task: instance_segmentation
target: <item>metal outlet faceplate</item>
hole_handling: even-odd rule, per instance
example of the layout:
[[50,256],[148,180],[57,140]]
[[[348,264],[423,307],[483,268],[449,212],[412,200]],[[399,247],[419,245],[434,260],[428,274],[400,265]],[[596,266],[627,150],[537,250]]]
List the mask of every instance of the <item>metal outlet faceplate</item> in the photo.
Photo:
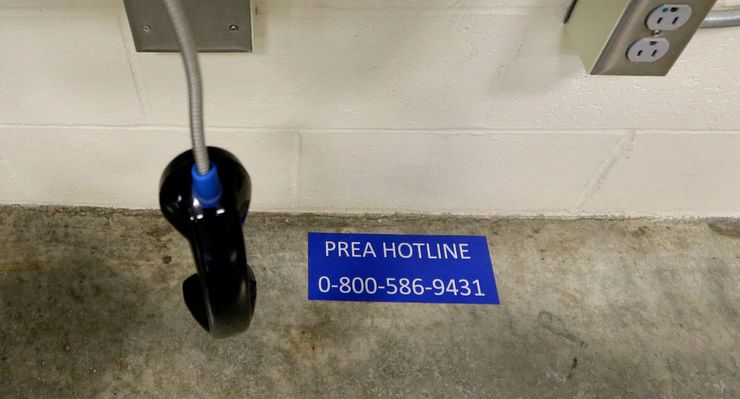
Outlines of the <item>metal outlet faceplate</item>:
[[[252,52],[251,0],[181,0],[189,20],[198,52]],[[136,48],[140,52],[178,52],[179,48],[174,35],[162,0],[124,0],[125,7]]]
[[[693,17],[683,26],[677,30],[654,32],[649,29],[646,22],[648,16],[654,10],[667,3],[675,3],[675,1],[653,0],[643,1],[633,1],[627,9],[624,16],[616,28],[601,57],[594,67],[593,73],[605,73],[621,75],[665,75],[672,67],[698,29],[715,2],[714,0],[682,0],[681,3],[691,5]],[[631,63],[625,55],[628,49],[637,41],[646,37],[657,37],[666,39],[670,42],[671,48],[664,57],[657,61],[650,63]]]
[[[579,0],[574,4],[572,14],[567,22],[572,33],[576,36],[574,40],[581,49],[587,49],[582,54],[589,72],[596,75],[613,75],[662,76],[668,73],[706,17],[716,0]],[[678,4],[691,6],[691,17],[678,28],[673,30],[651,30],[648,26],[648,18],[658,8],[668,4]],[[629,60],[629,53],[635,44],[647,38],[654,38],[667,41],[670,45],[668,51],[653,62],[634,62]],[[592,35],[595,26],[604,27],[611,27],[606,36]],[[620,9],[618,13],[613,13],[615,7]],[[612,13],[602,11],[610,8]]]

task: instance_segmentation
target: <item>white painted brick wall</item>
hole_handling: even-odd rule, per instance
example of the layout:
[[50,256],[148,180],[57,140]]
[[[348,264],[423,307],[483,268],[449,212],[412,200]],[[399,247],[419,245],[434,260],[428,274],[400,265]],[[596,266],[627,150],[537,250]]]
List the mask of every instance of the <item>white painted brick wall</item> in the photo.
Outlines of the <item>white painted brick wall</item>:
[[[586,75],[561,26],[568,0],[256,0],[255,54],[203,54],[209,144],[226,147],[240,157],[254,179],[254,210],[357,212],[376,211],[516,215],[591,215],[614,214],[659,216],[740,215],[740,120],[737,110],[740,97],[740,29],[701,30],[667,78],[595,77]],[[92,205],[126,207],[156,207],[159,173],[171,158],[188,147],[185,83],[178,54],[136,54],[121,0],[0,0],[0,203]],[[739,5],[737,0],[726,0],[720,6]]]

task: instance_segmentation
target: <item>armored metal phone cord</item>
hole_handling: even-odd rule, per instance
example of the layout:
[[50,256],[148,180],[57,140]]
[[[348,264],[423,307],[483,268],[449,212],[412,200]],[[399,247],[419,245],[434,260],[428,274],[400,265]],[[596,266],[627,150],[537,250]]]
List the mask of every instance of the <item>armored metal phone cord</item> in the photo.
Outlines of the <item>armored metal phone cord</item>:
[[185,14],[180,0],[163,0],[177,41],[180,47],[187,78],[189,97],[190,126],[193,152],[198,173],[205,176],[210,170],[210,163],[205,140],[203,117],[203,92],[201,75],[197,51],[188,20]]

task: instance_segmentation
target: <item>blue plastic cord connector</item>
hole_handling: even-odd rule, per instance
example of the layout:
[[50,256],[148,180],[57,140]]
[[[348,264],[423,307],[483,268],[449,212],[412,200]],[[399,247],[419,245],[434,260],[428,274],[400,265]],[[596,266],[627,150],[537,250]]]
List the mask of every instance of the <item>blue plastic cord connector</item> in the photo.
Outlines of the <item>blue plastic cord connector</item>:
[[222,191],[222,186],[218,174],[216,166],[212,163],[209,171],[204,175],[199,174],[196,164],[192,166],[191,172],[193,184],[192,185],[192,191],[193,195],[198,201],[203,208],[217,208],[220,202]]

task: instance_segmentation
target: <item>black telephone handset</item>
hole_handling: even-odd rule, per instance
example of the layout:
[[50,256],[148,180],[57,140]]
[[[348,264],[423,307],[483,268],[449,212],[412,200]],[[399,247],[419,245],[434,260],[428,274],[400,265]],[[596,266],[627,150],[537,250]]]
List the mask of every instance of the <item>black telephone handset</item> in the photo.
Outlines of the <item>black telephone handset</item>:
[[247,172],[234,155],[220,148],[208,147],[210,161],[217,171],[221,186],[220,198],[217,204],[203,206],[193,194],[193,173],[194,158],[192,151],[186,151],[175,158],[166,168],[160,181],[160,205],[165,218],[182,234],[189,240],[198,272],[186,279],[182,285],[186,304],[194,317],[212,336],[219,338],[238,334],[248,328],[255,308],[256,294],[256,282],[252,271],[247,262],[242,227],[247,215],[251,197],[251,182]]

